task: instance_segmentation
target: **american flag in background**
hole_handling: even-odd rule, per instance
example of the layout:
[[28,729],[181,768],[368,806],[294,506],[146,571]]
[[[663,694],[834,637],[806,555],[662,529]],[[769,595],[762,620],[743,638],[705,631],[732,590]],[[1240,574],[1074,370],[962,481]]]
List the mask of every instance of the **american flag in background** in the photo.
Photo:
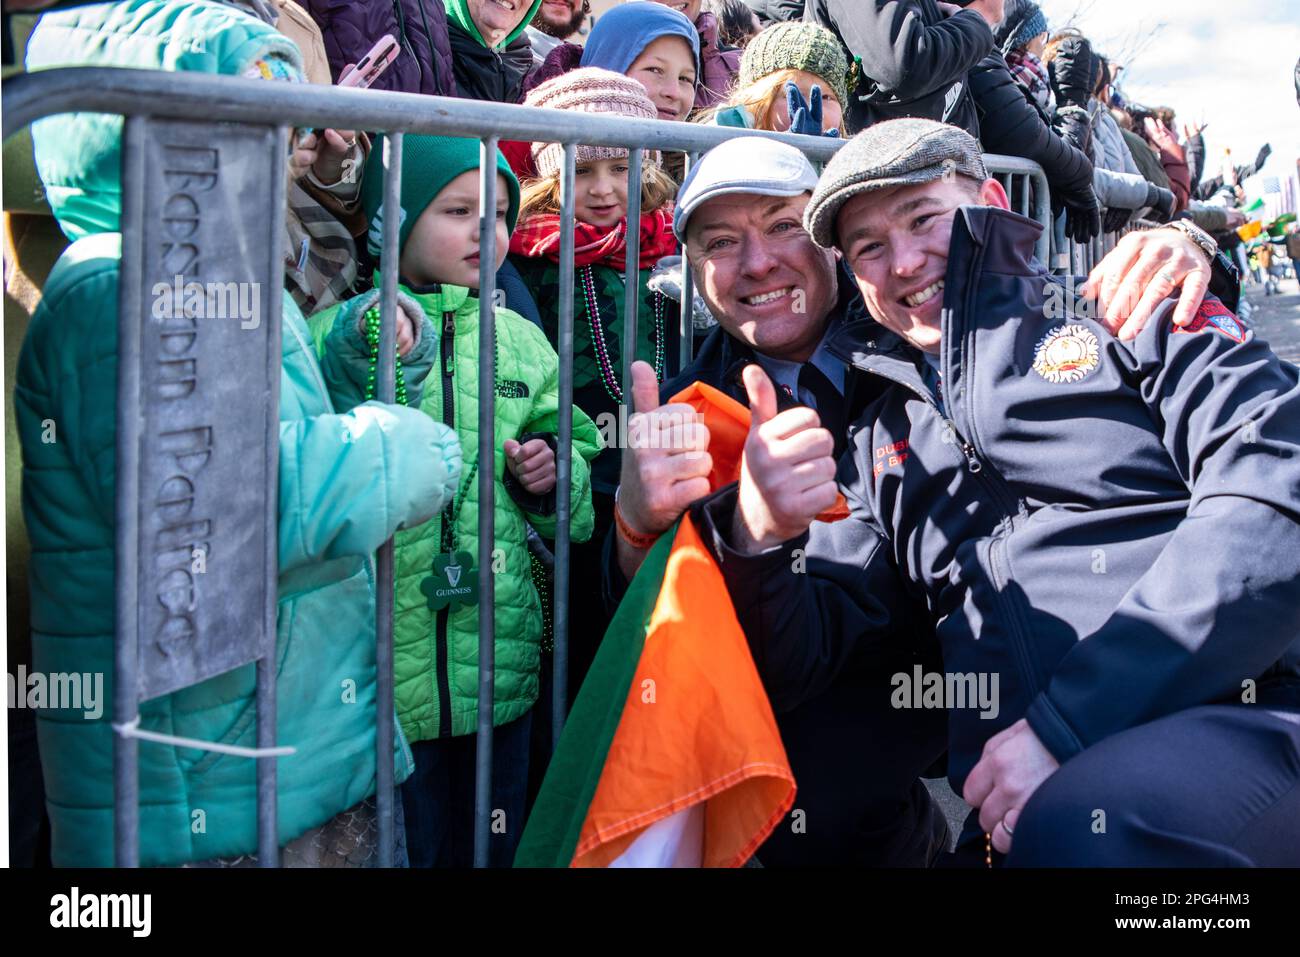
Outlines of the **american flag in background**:
[[1265,224],[1272,222],[1286,211],[1282,183],[1278,176],[1261,177],[1262,196],[1264,207],[1262,219]]

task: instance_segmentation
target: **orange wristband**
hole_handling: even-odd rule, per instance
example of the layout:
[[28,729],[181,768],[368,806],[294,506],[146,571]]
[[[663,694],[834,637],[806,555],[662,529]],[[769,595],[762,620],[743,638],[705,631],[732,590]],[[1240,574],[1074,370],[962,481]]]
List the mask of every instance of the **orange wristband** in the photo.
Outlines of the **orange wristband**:
[[622,512],[616,495],[614,507],[614,516],[618,535],[631,546],[638,549],[646,550],[652,547],[658,539],[660,535],[643,535],[634,531],[627,522]]

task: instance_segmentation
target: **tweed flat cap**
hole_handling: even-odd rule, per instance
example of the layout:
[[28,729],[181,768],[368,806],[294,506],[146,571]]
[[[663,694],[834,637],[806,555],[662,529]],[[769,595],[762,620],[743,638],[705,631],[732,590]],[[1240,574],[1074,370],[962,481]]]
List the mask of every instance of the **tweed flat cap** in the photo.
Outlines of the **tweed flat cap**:
[[835,220],[843,205],[856,195],[896,186],[931,182],[953,174],[962,174],[982,182],[988,178],[978,143],[970,134],[957,127],[922,118],[902,118],[873,125],[848,141],[827,164],[804,214],[804,227],[818,245],[828,248],[835,246]]

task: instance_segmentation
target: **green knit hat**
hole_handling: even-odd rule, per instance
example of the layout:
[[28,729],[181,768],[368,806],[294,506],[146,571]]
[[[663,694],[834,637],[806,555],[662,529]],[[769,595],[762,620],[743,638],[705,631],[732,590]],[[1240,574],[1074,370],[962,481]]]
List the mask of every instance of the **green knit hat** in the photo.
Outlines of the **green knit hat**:
[[[403,136],[402,179],[400,197],[402,215],[399,230],[399,250],[403,249],[416,222],[425,209],[452,180],[463,173],[480,168],[480,145],[478,140],[407,133]],[[382,214],[384,174],[383,163],[384,139],[378,135],[371,149],[362,184],[362,204],[369,222],[368,247],[372,255],[378,256],[382,247],[383,221]],[[520,195],[519,182],[499,148],[497,154],[497,171],[506,178],[508,192],[507,227],[512,233],[518,216]]]
[[739,69],[738,87],[746,87],[771,74],[788,69],[809,72],[825,81],[844,109],[848,108],[847,78],[849,69],[845,53],[835,36],[827,29],[814,23],[786,22],[772,25],[759,33],[746,46]]

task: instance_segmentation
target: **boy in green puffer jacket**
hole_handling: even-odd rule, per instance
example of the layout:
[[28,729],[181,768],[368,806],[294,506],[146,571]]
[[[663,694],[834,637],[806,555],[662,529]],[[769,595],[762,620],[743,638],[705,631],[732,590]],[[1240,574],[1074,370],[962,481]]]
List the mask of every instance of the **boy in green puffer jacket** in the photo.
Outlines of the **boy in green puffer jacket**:
[[[399,340],[417,343],[400,363],[399,390],[430,418],[453,427],[460,439],[465,469],[455,498],[436,520],[396,536],[394,665],[398,714],[413,747],[417,770],[402,788],[411,866],[470,866],[471,857],[478,686],[478,606],[477,597],[479,299],[479,143],[473,140],[407,134],[403,139],[401,200]],[[558,357],[540,330],[515,312],[496,309],[495,456],[495,656],[493,809],[504,811],[504,832],[493,831],[490,859],[493,866],[508,866],[522,830],[531,712],[538,695],[543,618],[525,538],[529,522],[547,538],[555,533],[555,434],[558,429]],[[377,355],[376,294],[356,298],[311,318],[324,366],[341,408],[364,399],[371,392]],[[600,448],[594,423],[574,407],[571,496],[571,539],[587,541],[593,529],[588,463]],[[518,210],[519,184],[498,152],[497,269],[501,266]],[[371,221],[372,253],[382,235],[383,149],[376,145],[364,181],[362,202]]]
[[[315,851],[368,843],[339,832],[374,815],[356,811],[375,792],[375,612],[371,552],[400,526],[419,524],[449,500],[459,472],[459,447],[449,431],[411,409],[372,403],[335,415],[302,316],[286,294],[283,299],[279,423],[277,743],[296,750],[278,761],[279,838],[287,845],[283,863],[313,863]],[[32,545],[31,596],[34,665],[41,673],[104,673],[104,701],[113,701],[114,530],[118,288],[121,259],[120,117],[79,112],[46,118],[32,128],[36,160],[52,209],[72,243],[52,270],[20,355],[14,399],[23,455],[23,512]],[[298,72],[298,48],[266,25],[229,7],[183,0],[133,0],[54,12],[43,17],[28,46],[28,69],[95,64],[240,75],[262,63],[290,77]],[[149,867],[234,858],[257,850],[256,762],[245,758],[142,740],[139,745],[140,862]],[[113,739],[111,708],[94,720],[67,710],[44,709],[38,716],[39,741],[51,829],[51,855],[55,866],[107,866],[113,862]],[[246,665],[197,685],[141,703],[141,729],[242,747],[256,746],[254,665]],[[411,756],[399,732],[392,757],[398,783],[410,772]],[[47,441],[51,421],[58,440]]]

